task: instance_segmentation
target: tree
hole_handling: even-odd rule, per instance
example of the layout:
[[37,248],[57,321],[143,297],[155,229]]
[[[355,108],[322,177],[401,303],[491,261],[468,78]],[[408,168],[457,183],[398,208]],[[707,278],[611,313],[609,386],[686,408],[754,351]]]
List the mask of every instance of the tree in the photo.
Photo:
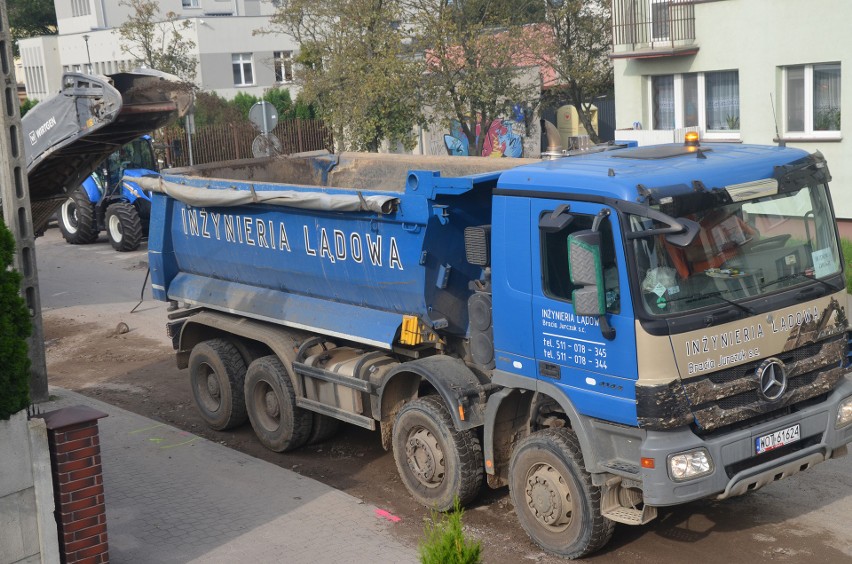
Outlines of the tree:
[[45,35],[52,35],[57,33],[57,23],[53,0],[7,0],[7,11],[13,46],[14,56],[19,56],[18,43],[20,39]]
[[407,5],[419,45],[425,53],[425,72],[422,89],[424,102],[436,116],[452,118],[458,122],[462,133],[467,137],[471,155],[481,155],[487,138],[484,132],[495,119],[510,115],[512,104],[532,102],[540,97],[540,82],[522,80],[522,67],[530,65],[520,55],[526,50],[523,44],[523,24],[541,17],[541,12],[526,2],[424,0],[407,0]]
[[329,123],[336,133],[336,139],[343,149],[378,151],[382,141],[401,142],[410,149],[414,143],[412,130],[419,120],[419,102],[416,89],[420,68],[406,47],[404,34],[399,23],[403,17],[399,0],[333,0],[322,2],[311,0],[280,0],[270,26],[260,33],[284,33],[293,37],[300,45],[295,80],[302,86],[301,97],[316,108],[320,116]]
[[197,59],[193,52],[197,44],[183,34],[192,25],[189,19],[180,20],[176,13],[170,11],[161,16],[159,4],[156,0],[121,0],[120,5],[128,7],[132,10],[130,17],[117,29],[121,39],[121,50],[146,67],[173,74],[188,82],[192,82],[196,75]]
[[537,52],[540,64],[549,65],[553,70],[561,86],[558,91],[567,95],[568,100],[577,110],[580,120],[594,143],[599,142],[599,136],[591,121],[591,107],[593,98],[611,92],[613,85],[613,67],[608,57],[612,42],[611,0],[545,0],[547,33],[538,44]]
[[23,299],[20,295],[20,274],[12,270],[15,248],[14,238],[0,216],[0,367],[0,391],[0,420],[6,420],[13,414],[27,407],[29,403],[29,384],[30,364],[26,339],[29,337],[31,329],[30,315]]

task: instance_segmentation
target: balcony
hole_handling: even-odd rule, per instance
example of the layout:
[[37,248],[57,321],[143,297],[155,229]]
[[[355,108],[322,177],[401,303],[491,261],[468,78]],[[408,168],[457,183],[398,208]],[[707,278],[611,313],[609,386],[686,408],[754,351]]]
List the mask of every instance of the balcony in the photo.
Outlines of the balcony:
[[694,5],[693,0],[613,0],[613,51],[609,58],[625,58],[638,59],[694,55],[699,50],[695,40],[695,28]]

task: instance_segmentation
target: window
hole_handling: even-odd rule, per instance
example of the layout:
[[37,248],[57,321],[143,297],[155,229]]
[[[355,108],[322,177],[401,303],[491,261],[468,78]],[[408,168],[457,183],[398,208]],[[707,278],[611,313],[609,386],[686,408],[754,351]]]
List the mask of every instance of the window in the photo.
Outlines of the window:
[[275,81],[280,83],[291,82],[293,81],[293,70],[292,51],[276,51],[274,54],[274,61]]
[[199,6],[199,0],[182,0],[182,7],[185,8],[198,8]]
[[708,138],[730,137],[732,131],[738,135],[740,125],[738,71],[727,71],[650,76],[651,121],[655,130],[687,127],[699,127]]
[[77,17],[90,15],[91,11],[90,0],[71,0],[72,17]]
[[253,72],[252,53],[239,53],[237,54],[232,54],[232,65],[234,84],[238,86],[245,85],[253,85],[254,81],[253,76]]
[[[575,219],[565,228],[555,233],[541,232],[542,257],[543,265],[542,270],[543,276],[542,285],[544,293],[549,297],[570,302],[573,290],[578,289],[570,281],[568,261],[568,236],[579,231],[591,229],[595,217],[588,215],[573,214]],[[607,312],[619,312],[619,297],[618,274],[615,259],[614,240],[610,221],[606,219],[601,222],[599,230],[601,235],[601,257],[604,269],[604,282],[607,307]]]
[[670,27],[669,0],[650,0],[651,4],[650,8],[651,12],[651,23],[652,39],[655,41],[664,41],[670,39]]
[[788,66],[784,70],[784,101],[785,131],[794,134],[829,136],[839,136],[841,121],[841,63]]

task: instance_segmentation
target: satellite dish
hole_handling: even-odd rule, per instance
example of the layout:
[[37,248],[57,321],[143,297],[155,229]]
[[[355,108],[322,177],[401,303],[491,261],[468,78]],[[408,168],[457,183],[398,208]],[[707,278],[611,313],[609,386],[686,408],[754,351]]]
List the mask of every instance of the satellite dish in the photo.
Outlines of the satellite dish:
[[261,101],[254,104],[251,108],[249,114],[250,121],[264,134],[273,130],[278,123],[278,116],[277,111],[271,103],[265,101]]
[[256,158],[279,155],[283,153],[283,147],[279,139],[273,134],[270,133],[266,135],[259,135],[252,141],[252,155]]

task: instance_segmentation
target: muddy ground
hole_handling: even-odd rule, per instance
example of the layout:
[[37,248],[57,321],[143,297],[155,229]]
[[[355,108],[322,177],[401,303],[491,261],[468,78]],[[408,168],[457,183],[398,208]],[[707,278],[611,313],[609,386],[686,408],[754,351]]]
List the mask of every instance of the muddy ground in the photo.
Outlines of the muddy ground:
[[[145,269],[145,253],[119,254],[100,246],[72,247],[64,244],[53,229],[39,241],[39,259],[50,384],[75,391],[202,436],[333,486],[402,518],[394,527],[404,542],[415,546],[430,512],[412,501],[398,477],[392,454],[382,450],[378,433],[346,425],[334,439],[290,453],[272,453],[258,443],[249,424],[233,431],[218,432],[208,429],[195,412],[186,371],[176,370],[173,352],[164,332],[166,313],[161,303],[146,301],[137,314],[128,315],[138,295]],[[852,562],[852,465],[849,458],[835,461],[743,497],[725,501],[699,501],[678,508],[661,510],[658,519],[645,527],[617,526],[612,542],[589,562],[637,562],[660,563],[744,561],[761,562]],[[516,521],[507,489],[491,490],[485,487],[479,499],[466,510],[465,527],[471,536],[482,541],[486,563],[540,562],[555,563],[565,561],[546,554],[531,543]],[[128,324],[131,332],[117,335],[115,329],[120,320]],[[86,276],[98,279],[95,291]],[[104,280],[104,276],[115,276],[115,281]]]

